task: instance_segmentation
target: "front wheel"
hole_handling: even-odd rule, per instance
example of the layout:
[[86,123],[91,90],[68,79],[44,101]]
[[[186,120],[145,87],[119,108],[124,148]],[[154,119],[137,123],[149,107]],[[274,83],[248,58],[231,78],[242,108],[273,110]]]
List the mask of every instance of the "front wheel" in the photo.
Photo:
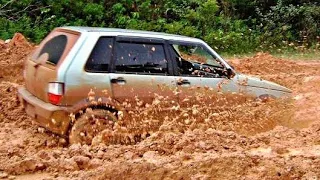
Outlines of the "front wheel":
[[87,109],[86,112],[77,119],[76,120],[71,129],[69,135],[69,143],[72,144],[79,144],[77,143],[91,145],[94,137],[104,130],[108,129],[112,130],[113,127],[115,122],[117,121],[117,117],[113,113],[108,110],[100,109]]

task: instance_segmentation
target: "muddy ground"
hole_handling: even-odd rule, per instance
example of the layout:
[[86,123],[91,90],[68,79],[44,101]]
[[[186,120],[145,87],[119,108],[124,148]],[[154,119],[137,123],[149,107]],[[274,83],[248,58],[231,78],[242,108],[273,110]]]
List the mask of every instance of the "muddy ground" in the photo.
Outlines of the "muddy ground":
[[[13,41],[6,44],[0,40],[0,178],[7,179],[316,179],[320,178],[320,58],[312,61],[292,61],[284,59],[278,59],[266,53],[258,53],[253,57],[241,59],[232,59],[231,63],[236,67],[237,71],[267,79],[288,87],[293,90],[293,96],[291,102],[270,102],[265,105],[249,105],[240,107],[225,118],[196,116],[186,117],[183,122],[179,122],[174,118],[167,118],[158,130],[152,133],[150,137],[134,145],[108,145],[85,146],[75,145],[67,146],[62,143],[60,138],[46,131],[38,126],[25,114],[16,97],[16,87],[23,84],[22,67],[27,55],[33,50],[34,46],[28,43],[22,37],[18,37]],[[198,111],[195,106],[191,112]]]

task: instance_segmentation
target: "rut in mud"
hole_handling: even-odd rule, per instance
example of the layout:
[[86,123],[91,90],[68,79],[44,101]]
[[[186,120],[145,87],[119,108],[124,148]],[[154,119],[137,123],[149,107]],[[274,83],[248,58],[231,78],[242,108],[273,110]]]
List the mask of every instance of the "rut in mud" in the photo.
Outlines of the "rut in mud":
[[273,101],[266,103],[247,102],[240,105],[228,105],[229,111],[210,112],[206,107],[196,105],[187,109],[182,109],[173,104],[171,113],[160,116],[156,115],[158,109],[168,104],[154,104],[152,108],[143,112],[132,121],[132,125],[125,131],[137,131],[144,134],[144,128],[135,129],[131,127],[152,126],[145,129],[152,130],[150,136],[133,145],[118,144],[107,146],[102,144],[94,146],[78,145],[66,146],[63,140],[38,126],[25,114],[16,97],[16,87],[23,84],[23,63],[26,57],[35,47],[26,42],[22,36],[18,35],[10,43],[0,45],[0,62],[1,66],[0,87],[0,178],[13,177],[27,179],[60,178],[77,179],[81,178],[102,179],[110,178],[114,179],[134,177],[138,179],[149,177],[160,180],[164,177],[179,178],[186,178],[217,179],[224,178],[233,179],[244,178],[253,179],[270,178],[274,179],[295,178],[303,178],[307,179],[320,177],[320,95],[316,92],[320,92],[320,60],[304,62],[279,59],[265,53],[259,53],[254,57],[230,61],[239,72],[250,74],[285,85],[294,91],[292,102]]

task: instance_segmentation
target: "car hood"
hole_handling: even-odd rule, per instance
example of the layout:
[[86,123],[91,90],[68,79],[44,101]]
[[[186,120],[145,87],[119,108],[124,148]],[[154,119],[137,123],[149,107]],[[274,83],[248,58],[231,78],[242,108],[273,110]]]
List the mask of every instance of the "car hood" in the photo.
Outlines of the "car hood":
[[237,74],[234,78],[237,82],[238,83],[244,86],[248,86],[261,88],[280,91],[291,93],[293,91],[285,87],[275,83],[265,80],[264,80],[260,78],[250,76],[242,74]]

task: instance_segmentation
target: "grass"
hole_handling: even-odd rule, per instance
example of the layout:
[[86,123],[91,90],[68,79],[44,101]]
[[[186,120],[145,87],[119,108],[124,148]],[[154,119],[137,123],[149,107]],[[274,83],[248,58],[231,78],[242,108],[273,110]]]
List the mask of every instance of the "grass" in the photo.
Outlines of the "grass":
[[[263,52],[267,52],[269,53],[278,58],[284,59],[297,60],[304,60],[308,61],[313,60],[320,60],[320,50],[311,49],[309,50],[301,51],[295,50],[297,51],[289,50],[281,50],[268,52],[269,51],[261,51]],[[235,54],[225,53],[221,53],[222,57],[226,59],[226,60],[231,59],[241,59],[251,57],[258,53],[259,52],[249,52],[251,53],[241,54]]]
[[320,51],[318,50],[309,50],[305,52],[304,52],[293,51],[289,52],[290,51],[284,52],[271,53],[276,57],[285,59],[296,60],[320,60]]

